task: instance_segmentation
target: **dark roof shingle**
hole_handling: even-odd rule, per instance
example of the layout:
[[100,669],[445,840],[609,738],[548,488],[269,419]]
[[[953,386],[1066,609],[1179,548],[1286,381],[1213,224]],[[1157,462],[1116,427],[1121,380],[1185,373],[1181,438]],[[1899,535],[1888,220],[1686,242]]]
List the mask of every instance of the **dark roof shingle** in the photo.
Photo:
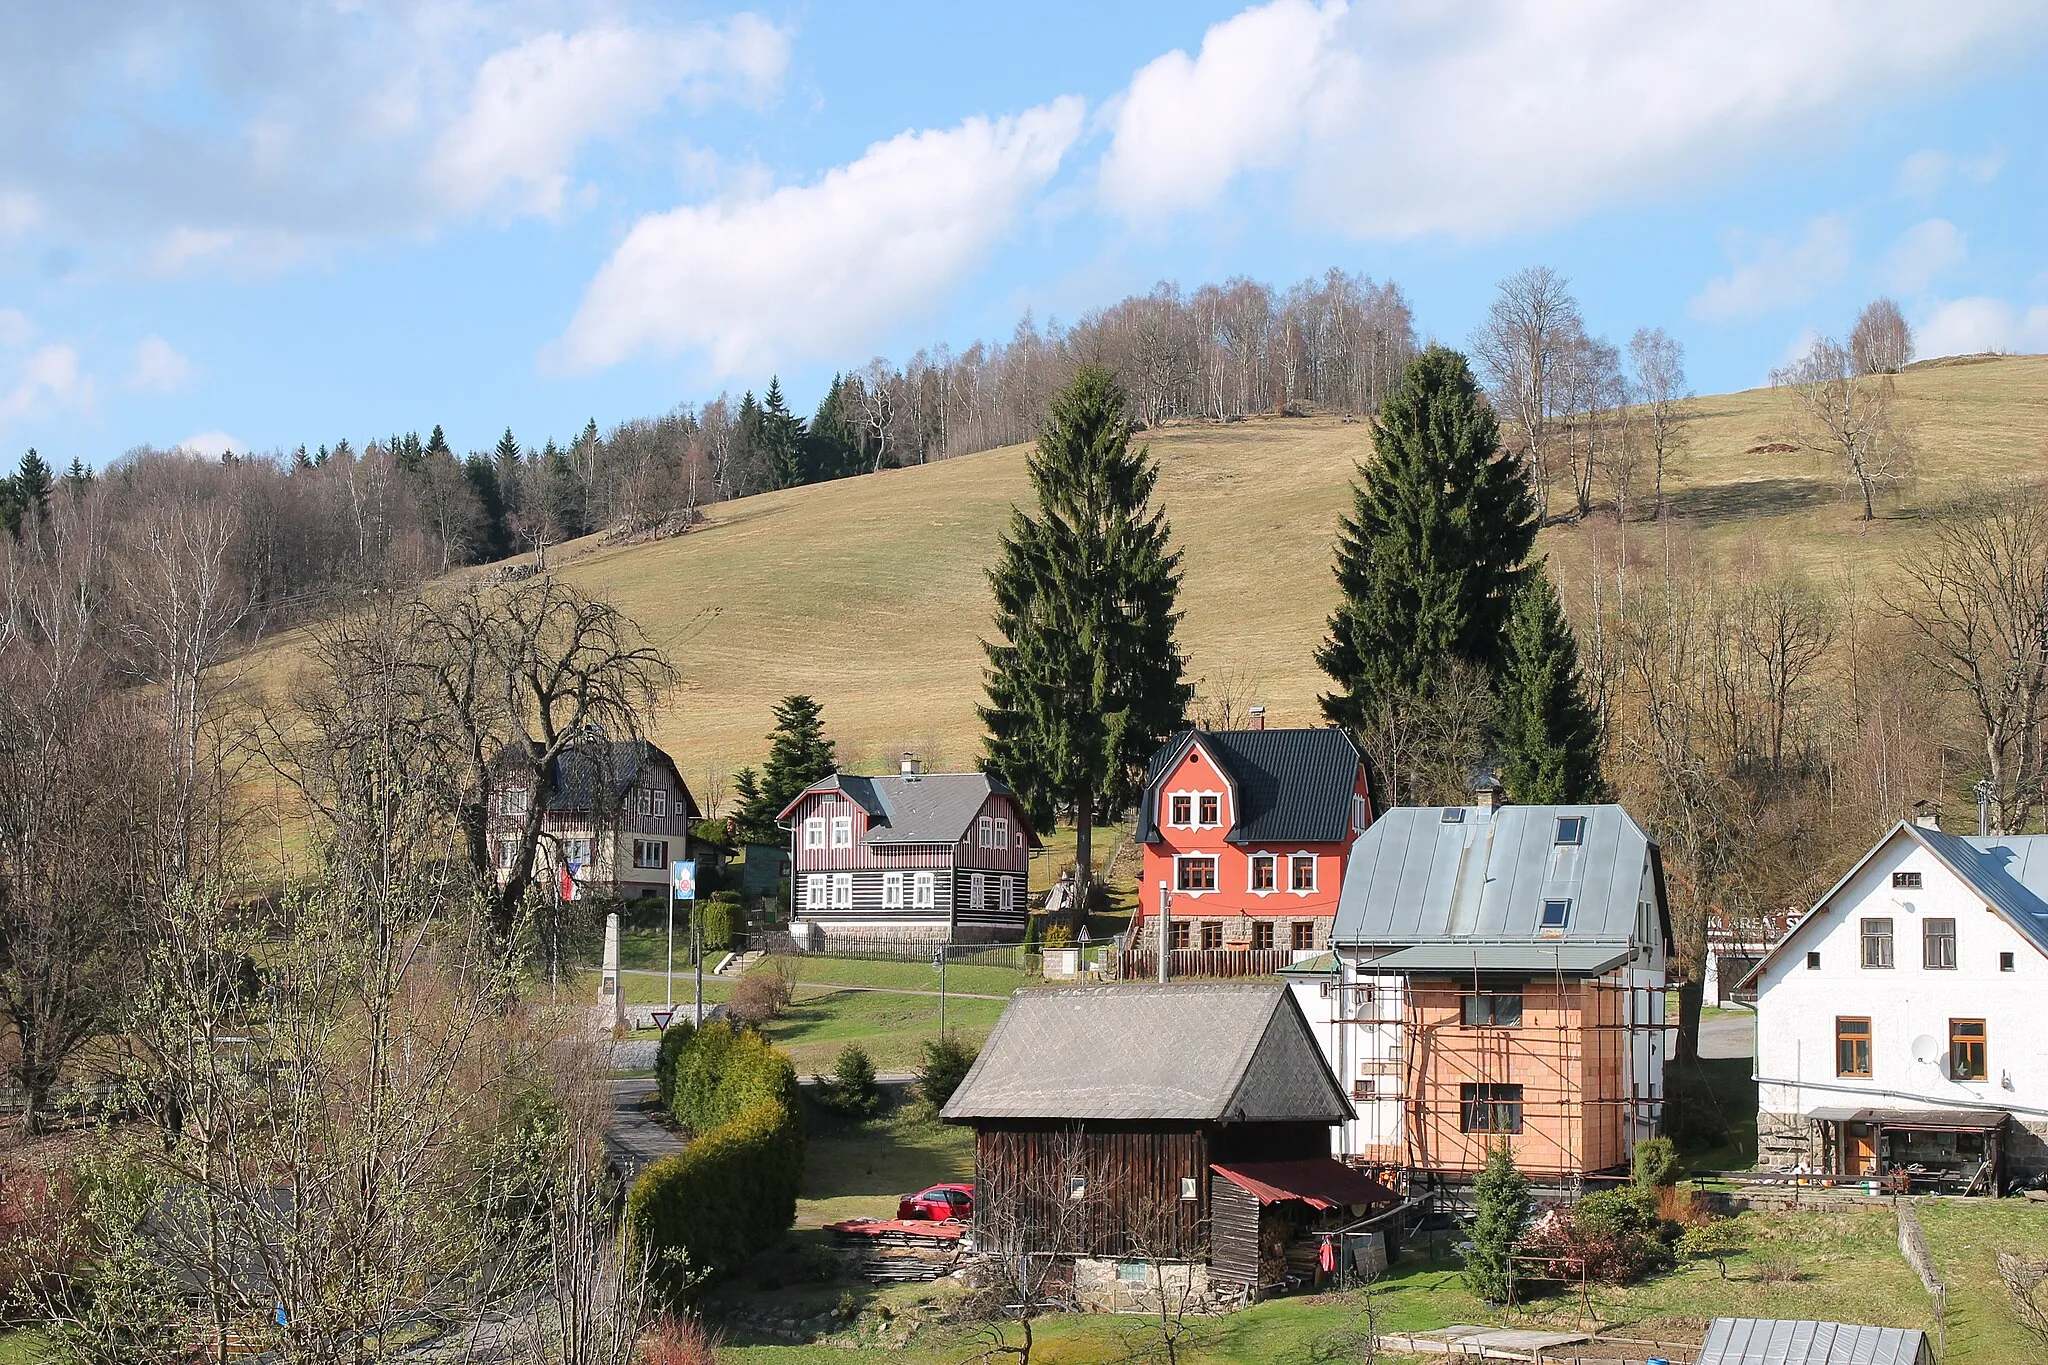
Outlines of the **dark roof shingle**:
[[1236,821],[1228,835],[1230,843],[1341,842],[1350,837],[1351,803],[1360,764],[1359,750],[1345,732],[1334,727],[1219,731],[1192,730],[1181,733],[1156,752],[1150,764],[1137,834],[1139,843],[1155,842],[1160,835],[1155,822],[1160,783],[1175,769],[1190,744],[1198,740],[1222,767],[1236,790]]

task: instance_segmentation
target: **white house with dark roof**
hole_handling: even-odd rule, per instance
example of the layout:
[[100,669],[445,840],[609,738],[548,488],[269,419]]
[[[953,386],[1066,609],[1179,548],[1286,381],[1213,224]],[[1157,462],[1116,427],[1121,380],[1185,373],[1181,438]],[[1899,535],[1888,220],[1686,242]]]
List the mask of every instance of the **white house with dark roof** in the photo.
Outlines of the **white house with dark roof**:
[[969,942],[1019,942],[1026,932],[1029,853],[1041,845],[1019,800],[1006,784],[983,773],[923,773],[911,759],[897,776],[833,775],[807,788],[780,813],[777,823],[791,834],[791,936],[819,948],[836,938]]
[[1906,1174],[1933,1186],[1987,1186],[2048,1170],[2048,1047],[2042,1043],[2042,1003],[2048,991],[2048,835],[1963,836],[1906,821],[1887,832],[1793,927],[1756,968],[1760,1163],[1844,1175]]
[[1619,805],[1500,806],[1496,788],[1472,806],[1396,808],[1381,815],[1353,845],[1332,932],[1333,952],[1286,972],[1359,1116],[1337,1130],[1340,1155],[1456,1179],[1483,1167],[1489,1146],[1506,1141],[1525,1172],[1560,1179],[1625,1166],[1637,1141],[1657,1132],[1670,1039],[1665,1013],[1666,966],[1672,946],[1661,860],[1656,842]]

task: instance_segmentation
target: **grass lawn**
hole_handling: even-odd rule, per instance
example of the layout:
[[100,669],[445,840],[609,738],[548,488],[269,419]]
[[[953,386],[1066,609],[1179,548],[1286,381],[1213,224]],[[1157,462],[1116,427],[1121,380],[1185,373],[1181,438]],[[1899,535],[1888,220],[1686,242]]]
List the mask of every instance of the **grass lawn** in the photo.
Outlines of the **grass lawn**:
[[798,1201],[797,1227],[810,1228],[852,1217],[895,1217],[899,1196],[944,1181],[966,1181],[972,1178],[973,1140],[971,1129],[919,1119],[904,1109],[865,1123],[850,1123],[812,1107],[812,1124],[803,1185]]
[[47,1339],[41,1334],[31,1329],[0,1330],[0,1365],[30,1365],[49,1359]]
[[[922,1043],[939,1035],[939,998],[800,986],[789,1012],[763,1030],[776,1045],[790,1055],[800,1075],[830,1073],[841,1049],[850,1042],[864,1046],[878,1072],[909,1072],[919,1066]],[[946,1009],[947,1028],[978,1049],[1003,1008],[1003,1001],[948,998]]]
[[2048,1207],[2021,1200],[2002,1200],[1995,1203],[1936,1199],[1919,1201],[1917,1211],[1938,1271],[1948,1289],[1947,1352],[1943,1360],[1988,1365],[2032,1365],[2048,1356],[2048,1348],[2023,1333],[2011,1311],[1997,1272],[1996,1254],[2006,1251],[2033,1259],[2048,1259]]

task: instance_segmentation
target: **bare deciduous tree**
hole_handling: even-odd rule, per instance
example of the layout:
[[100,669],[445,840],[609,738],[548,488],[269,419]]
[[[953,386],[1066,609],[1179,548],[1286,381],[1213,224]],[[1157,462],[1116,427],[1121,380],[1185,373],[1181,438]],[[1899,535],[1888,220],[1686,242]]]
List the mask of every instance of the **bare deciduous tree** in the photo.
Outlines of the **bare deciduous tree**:
[[1584,329],[1579,307],[1564,276],[1546,266],[1529,267],[1500,282],[1485,322],[1472,338],[1472,348],[1481,364],[1495,409],[1520,447],[1528,467],[1540,519],[1548,519],[1548,484],[1554,472],[1549,456],[1552,425],[1567,407],[1561,371],[1564,351]]
[[1654,466],[1654,488],[1653,519],[1665,515],[1664,481],[1668,466],[1684,452],[1683,401],[1685,397],[1684,347],[1661,328],[1638,330],[1630,340],[1629,353],[1635,381],[1636,399]]
[[1009,1357],[1019,1365],[1029,1365],[1035,1343],[1033,1321],[1047,1312],[1071,1304],[1073,1258],[1091,1252],[1109,1181],[1107,1163],[1091,1150],[1083,1130],[1077,1126],[1058,1134],[1044,1160],[1003,1164],[979,1189],[974,1218],[976,1254],[969,1273],[976,1290],[963,1311],[979,1328],[983,1348],[972,1359],[986,1361]]
[[1890,374],[1852,375],[1848,350],[1829,338],[1818,338],[1803,358],[1773,373],[1773,383],[1792,392],[1801,420],[1794,424],[1793,437],[1802,447],[1838,463],[1857,484],[1863,503],[1862,520],[1873,521],[1875,492],[1878,485],[1904,478],[1911,469],[1912,442],[1896,411],[1897,390]]
[[2048,500],[2039,488],[2014,484],[1970,500],[1941,517],[1932,546],[1908,556],[1903,566],[1905,585],[1890,605],[1928,647],[1927,658],[1948,689],[1968,700],[1990,785],[1993,828],[2001,833],[2021,830],[2041,801],[2045,711],[2048,707]]
[[1862,310],[1850,335],[1849,347],[1852,370],[1859,376],[1897,373],[1912,361],[1915,343],[1911,328],[1896,303],[1888,297],[1880,296]]

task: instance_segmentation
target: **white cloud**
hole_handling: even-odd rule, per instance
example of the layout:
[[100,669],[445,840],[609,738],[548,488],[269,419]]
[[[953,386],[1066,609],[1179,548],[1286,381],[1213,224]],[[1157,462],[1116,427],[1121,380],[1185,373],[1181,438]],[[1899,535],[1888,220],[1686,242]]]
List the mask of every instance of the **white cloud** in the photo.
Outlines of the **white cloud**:
[[0,190],[0,240],[21,237],[40,223],[42,216],[41,206],[35,196],[19,190]]
[[1691,316],[1717,321],[1750,319],[1810,300],[1842,277],[1853,257],[1853,235],[1845,219],[1835,213],[1810,220],[1796,243],[1774,238],[1751,240],[1739,238],[1731,242],[1729,254],[1734,267],[1728,275],[1711,279],[1687,306]]
[[1918,353],[1928,357],[1997,351],[2010,352],[2048,352],[2048,303],[2022,308],[1997,298],[1975,296],[1944,302],[1915,328]]
[[873,331],[935,301],[980,260],[1056,170],[1081,128],[1085,105],[1076,97],[1066,97],[1008,118],[971,118],[954,129],[904,132],[812,183],[642,217],[590,285],[573,320],[545,359],[572,369],[602,368],[643,350],[668,355],[687,348],[704,350],[718,374],[732,374],[788,354],[862,350]]
[[1885,276],[1890,287],[1902,293],[1917,294],[1926,290],[1934,280],[1965,261],[1969,255],[1966,236],[1952,221],[1932,217],[1908,229],[1892,247],[1886,259]]
[[0,424],[40,415],[54,408],[90,409],[94,394],[92,379],[81,370],[78,353],[69,344],[51,343],[32,351],[15,363],[7,364],[8,379],[0,380]]
[[1952,176],[1976,185],[1987,184],[1999,174],[2006,158],[2003,149],[1994,148],[1978,156],[1960,157],[1944,150],[1926,149],[1912,153],[1902,163],[1893,187],[1898,197],[1930,201],[1946,188]]
[[224,453],[246,454],[248,449],[245,443],[217,428],[197,432],[178,443],[175,449],[200,457],[215,458]]
[[160,336],[151,335],[143,339],[135,349],[134,363],[127,380],[128,387],[138,390],[164,394],[174,393],[188,384],[196,372],[193,362]]
[[1317,6],[1302,0],[1275,0],[1208,29],[1196,58],[1175,49],[1138,70],[1112,119],[1115,139],[1100,168],[1101,193],[1112,209],[1133,217],[1207,204],[1219,196],[1238,171],[1284,164],[1297,150],[1303,137],[1337,119],[1358,76],[1356,58],[1331,42],[1348,7],[1340,0]]
[[12,349],[27,346],[36,334],[35,323],[24,313],[14,308],[0,308],[0,347]]
[[466,209],[488,204],[506,190],[523,211],[552,216],[562,207],[575,154],[590,139],[621,134],[677,96],[699,107],[721,94],[758,104],[777,92],[788,60],[788,34],[757,16],[742,14],[723,26],[652,32],[605,26],[573,34],[546,33],[492,55],[479,69],[467,111],[442,134],[429,175],[454,206]]
[[[1643,5],[1632,0],[1546,4],[1499,0],[1389,0],[1348,10],[1310,10],[1303,0],[1274,0],[1211,29],[1198,59],[1170,56],[1143,68],[1115,110],[1113,141],[1104,162],[1104,193],[1119,212],[1136,217],[1203,202],[1242,170],[1275,163],[1295,167],[1294,191],[1308,216],[1355,235],[1397,238],[1438,232],[1478,238],[1568,221],[1606,204],[1687,192],[1750,157],[1846,124],[1861,110],[1970,74],[2025,49],[2048,31],[2048,10],[2023,0],[1932,6],[1916,0],[1735,0],[1713,5]],[[1253,111],[1255,137],[1218,136],[1212,103],[1226,98],[1230,109]],[[1294,46],[1279,54],[1261,38],[1285,32]],[[1284,111],[1278,128],[1263,119],[1266,110]]]

